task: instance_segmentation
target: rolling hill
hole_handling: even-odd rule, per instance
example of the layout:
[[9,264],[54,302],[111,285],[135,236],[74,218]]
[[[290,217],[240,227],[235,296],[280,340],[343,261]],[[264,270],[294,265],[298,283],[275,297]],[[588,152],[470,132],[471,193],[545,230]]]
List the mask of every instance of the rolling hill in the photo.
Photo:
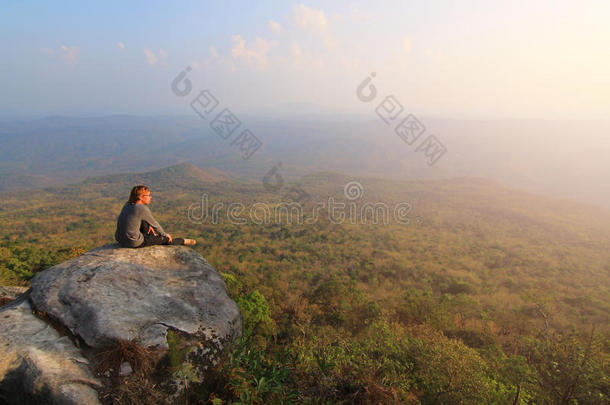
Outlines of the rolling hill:
[[[224,275],[231,293],[245,313],[250,338],[226,371],[224,384],[241,384],[231,370],[242,368],[247,378],[276,380],[276,393],[259,394],[268,399],[289,393],[313,400],[346,400],[354,395],[366,402],[375,392],[407,402],[417,399],[423,403],[457,403],[505,403],[513,399],[518,386],[522,396],[538,403],[554,403],[579,380],[579,389],[568,395],[582,403],[603,403],[607,398],[607,370],[610,304],[610,213],[602,208],[542,196],[501,186],[498,182],[481,178],[462,177],[445,180],[401,181],[324,172],[307,175],[274,190],[265,189],[262,183],[237,180],[218,172],[184,164],[150,172],[99,177],[65,186],[1,194],[0,267],[3,282],[24,282],[42,268],[84,250],[112,241],[117,215],[135,181],[149,184],[155,196],[151,208],[156,217],[172,235],[187,235],[200,241],[194,248]],[[380,212],[362,210],[367,203],[389,208],[389,221],[373,221]],[[396,221],[395,206],[406,203],[408,221]],[[338,222],[330,203],[344,203],[345,218]],[[356,199],[345,193],[345,186],[356,181],[361,192]],[[235,395],[217,386],[204,388],[227,399]],[[235,203],[243,207],[236,221],[228,208]],[[301,209],[295,215],[277,208],[295,204]],[[278,364],[290,374],[276,374]],[[356,221],[349,221],[352,203]],[[549,370],[555,362],[561,369]],[[552,381],[544,376],[555,373]]]
[[473,121],[420,117],[427,129],[427,134],[434,134],[448,150],[432,167],[424,154],[401,140],[392,129],[372,112],[370,116],[352,117],[262,119],[255,117],[242,117],[243,125],[252,131],[264,144],[249,160],[243,160],[235,144],[216,135],[207,122],[196,116],[168,117],[147,117],[117,116],[82,118],[54,117],[28,121],[0,122],[0,190],[72,183],[89,177],[126,172],[152,171],[187,161],[202,167],[215,167],[242,179],[259,180],[275,165],[282,161],[282,176],[293,181],[311,172],[328,171],[347,173],[357,176],[391,178],[397,180],[438,179],[460,177],[483,177],[495,179],[506,185],[544,194],[566,198],[610,208],[610,172],[606,158],[610,152],[610,125],[606,122],[554,122],[518,120]]

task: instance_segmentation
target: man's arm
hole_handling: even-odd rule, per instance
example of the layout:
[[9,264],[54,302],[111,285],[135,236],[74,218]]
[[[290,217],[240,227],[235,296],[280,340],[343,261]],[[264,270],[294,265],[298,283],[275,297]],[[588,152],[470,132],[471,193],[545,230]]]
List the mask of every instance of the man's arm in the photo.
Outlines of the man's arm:
[[162,236],[167,236],[167,234],[163,229],[161,225],[154,219],[150,210],[147,206],[143,205],[142,206],[142,216],[141,218],[150,224],[154,229],[156,233]]

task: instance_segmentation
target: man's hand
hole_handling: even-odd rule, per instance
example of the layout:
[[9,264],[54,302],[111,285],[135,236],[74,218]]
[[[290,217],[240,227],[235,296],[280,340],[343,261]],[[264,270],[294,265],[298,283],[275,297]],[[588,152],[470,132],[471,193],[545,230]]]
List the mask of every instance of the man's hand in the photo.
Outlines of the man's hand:
[[166,235],[168,238],[168,242],[171,243],[172,243],[172,236],[170,234],[166,234]]
[[151,226],[150,225],[147,233],[148,234],[150,234],[152,232],[154,236],[158,236],[157,235],[155,232],[153,227]]

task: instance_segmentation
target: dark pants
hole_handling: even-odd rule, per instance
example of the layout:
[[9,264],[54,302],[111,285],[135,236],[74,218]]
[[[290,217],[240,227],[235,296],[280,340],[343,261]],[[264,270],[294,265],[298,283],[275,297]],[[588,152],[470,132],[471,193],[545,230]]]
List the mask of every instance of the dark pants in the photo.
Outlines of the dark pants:
[[151,226],[148,222],[143,220],[141,224],[140,231],[144,237],[144,241],[138,248],[155,245],[166,245],[170,244],[168,237],[159,235],[155,235],[152,231],[148,232]]

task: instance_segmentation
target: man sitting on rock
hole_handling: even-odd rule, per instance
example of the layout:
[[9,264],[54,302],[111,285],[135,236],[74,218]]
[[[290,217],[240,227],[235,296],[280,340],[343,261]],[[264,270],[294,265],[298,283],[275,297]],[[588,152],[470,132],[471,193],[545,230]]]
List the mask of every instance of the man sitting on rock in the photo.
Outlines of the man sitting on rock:
[[115,238],[122,247],[137,248],[154,245],[181,245],[192,246],[196,244],[195,239],[172,238],[172,236],[164,231],[162,227],[154,218],[150,210],[147,206],[151,200],[151,193],[149,187],[142,185],[136,185],[131,191],[128,202],[125,203],[117,220],[117,228],[115,234]]

